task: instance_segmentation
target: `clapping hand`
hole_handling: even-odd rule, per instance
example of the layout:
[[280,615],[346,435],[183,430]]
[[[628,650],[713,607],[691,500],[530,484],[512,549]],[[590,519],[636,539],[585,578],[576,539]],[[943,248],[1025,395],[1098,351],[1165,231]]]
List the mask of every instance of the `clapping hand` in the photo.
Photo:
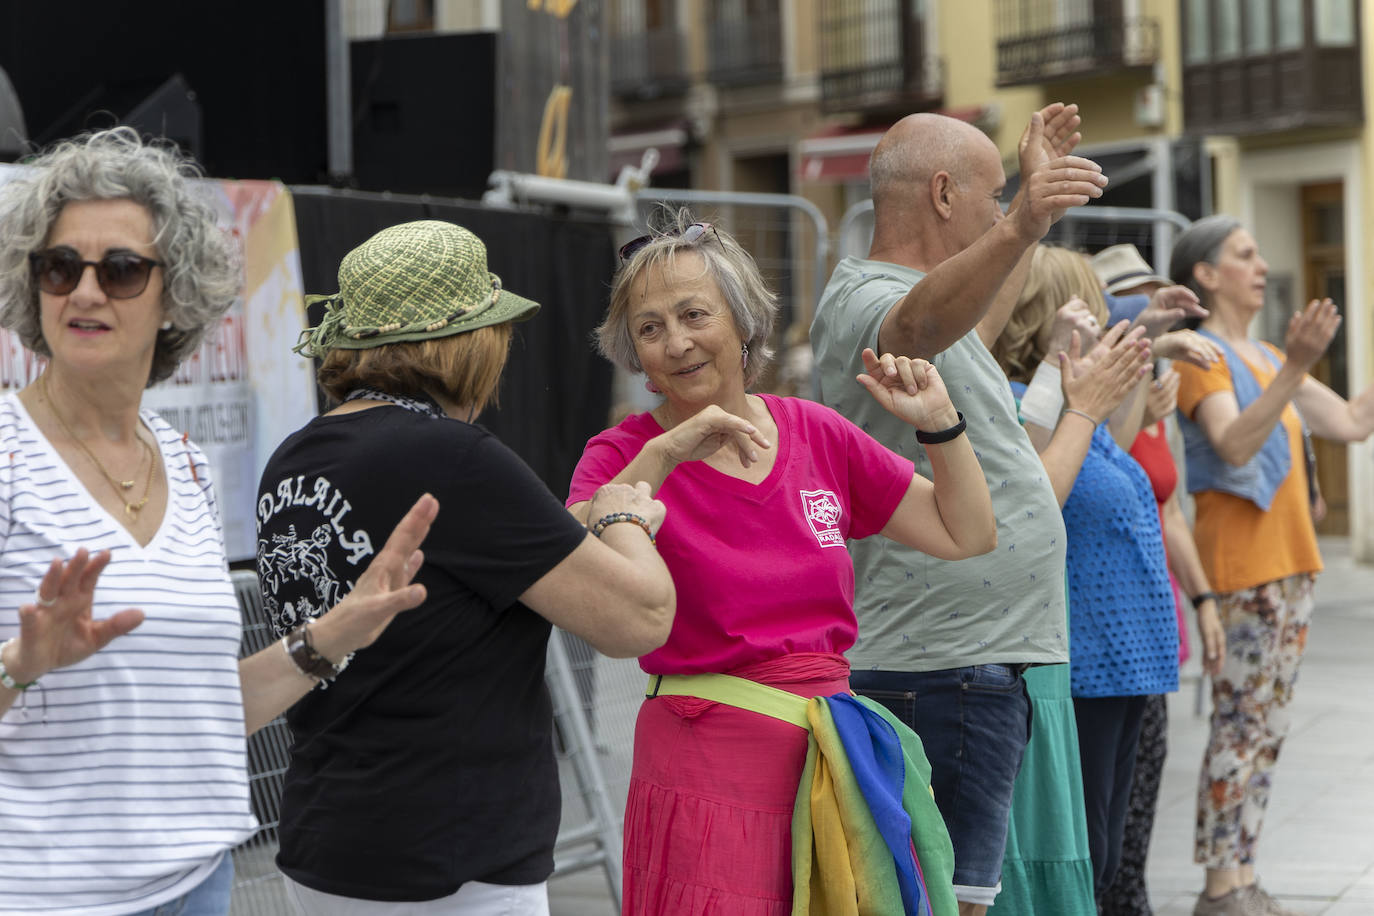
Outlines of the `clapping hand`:
[[1081,339],[1077,331],[1073,332],[1070,351],[1058,353],[1061,372],[1061,380],[1067,406],[1088,415],[1100,423],[1118,406],[1149,370],[1149,341],[1145,339],[1141,328],[1128,329],[1129,323],[1123,320],[1109,330],[1086,355],[1080,355]]
[[1032,114],[1030,122],[1019,142],[1018,155],[1022,183],[1017,200],[1008,217],[1015,219],[1019,234],[1029,241],[1039,241],[1068,208],[1084,205],[1101,195],[1108,182],[1099,165],[1091,160],[1070,154],[1082,137],[1076,129],[1080,121],[1077,106],[1055,103]]
[[1210,313],[1201,305],[1196,294],[1186,286],[1174,285],[1159,288],[1152,294],[1146,307],[1135,319],[1133,327],[1143,328],[1145,337],[1157,338],[1185,318],[1206,318]]
[[1330,298],[1319,300],[1312,300],[1304,310],[1295,314],[1290,321],[1285,340],[1285,351],[1287,360],[1299,366],[1305,371],[1310,369],[1322,356],[1336,334],[1342,320],[1338,309]]
[[1213,363],[1222,358],[1220,348],[1206,337],[1196,331],[1184,329],[1165,333],[1153,338],[1152,347],[1152,355],[1156,358],[1188,362],[1204,369],[1209,368]]
[[1141,422],[1143,428],[1149,427],[1172,414],[1177,407],[1177,396],[1181,379],[1176,371],[1169,369],[1161,373],[1151,384],[1147,393],[1145,407]]
[[1084,300],[1076,296],[1057,309],[1045,353],[1053,360],[1060,351],[1066,352],[1070,349],[1073,332],[1077,331],[1083,340],[1096,340],[1102,331],[1097,320]]
[[110,560],[109,550],[92,555],[81,547],[69,561],[54,558],[40,583],[33,602],[19,606],[20,636],[7,647],[3,661],[9,676],[19,683],[28,683],[55,669],[72,665],[90,656],[116,638],[138,627],[144,619],[143,611],[134,609],[122,610],[103,620],[93,620],[91,616],[94,589],[99,575]]
[[919,430],[933,432],[950,428],[958,424],[958,416],[937,369],[926,360],[885,354],[880,357],[869,347],[861,354],[867,372],[856,377],[859,383],[888,411]]
[[1079,106],[1075,103],[1054,102],[1041,109],[1039,113],[1044,126],[1041,135],[1041,148],[1046,159],[1052,159],[1070,155],[1081,141],[1082,136],[1077,129],[1083,123],[1079,113]]

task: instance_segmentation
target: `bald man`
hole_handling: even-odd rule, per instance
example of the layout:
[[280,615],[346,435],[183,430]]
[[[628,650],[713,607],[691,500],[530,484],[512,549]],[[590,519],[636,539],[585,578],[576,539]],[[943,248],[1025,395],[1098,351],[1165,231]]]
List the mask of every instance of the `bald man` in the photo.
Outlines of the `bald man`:
[[1007,379],[988,350],[1008,319],[1024,283],[1034,246],[1063,212],[1099,196],[1107,182],[1096,163],[1070,154],[1079,141],[1077,106],[1056,103],[1033,115],[1018,147],[1022,184],[1005,217],[999,204],[1006,180],[999,151],[987,136],[967,123],[935,114],[914,114],[893,125],[875,148],[870,165],[875,225],[869,256],[841,260],[823,293],[811,331],[822,399],[888,446],[913,460],[918,473],[931,477],[931,462],[906,425],[886,415],[856,382],[865,349],[932,360],[967,424],[967,433],[987,476],[998,521],[998,547],[988,555],[955,562],[938,560],[879,537],[853,542],[859,639],[849,653],[853,689],[884,704],[918,732],[931,762],[934,793],[954,843],[956,892],[962,914],[983,914],[998,893],[1013,785],[1030,732],[1030,704],[1021,675],[1032,664],[1064,663],[1068,657],[1064,579],[1066,539],[1058,502],[1035,449],[1021,427]]

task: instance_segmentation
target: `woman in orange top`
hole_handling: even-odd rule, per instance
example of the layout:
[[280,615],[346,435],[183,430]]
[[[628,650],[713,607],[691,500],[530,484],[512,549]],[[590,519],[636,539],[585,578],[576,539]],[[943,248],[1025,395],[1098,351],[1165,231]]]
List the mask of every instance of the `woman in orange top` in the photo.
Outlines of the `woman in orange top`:
[[1194,910],[1195,916],[1288,912],[1257,885],[1253,861],[1275,761],[1287,728],[1287,709],[1306,638],[1315,575],[1322,567],[1310,511],[1303,441],[1304,419],[1312,434],[1341,441],[1358,441],[1374,433],[1374,385],[1348,402],[1307,373],[1332,341],[1341,319],[1332,300],[1315,300],[1290,320],[1283,351],[1248,336],[1248,327],[1264,305],[1267,266],[1252,235],[1231,217],[1212,216],[1196,223],[1178,239],[1169,265],[1172,280],[1190,286],[1210,312],[1198,330],[1218,345],[1225,357],[1206,369],[1179,362],[1178,407],[1186,445],[1189,490],[1197,497],[1195,538],[1207,576],[1217,592],[1227,649],[1221,673],[1213,678],[1212,728],[1200,775],[1195,861],[1207,867],[1206,886]]

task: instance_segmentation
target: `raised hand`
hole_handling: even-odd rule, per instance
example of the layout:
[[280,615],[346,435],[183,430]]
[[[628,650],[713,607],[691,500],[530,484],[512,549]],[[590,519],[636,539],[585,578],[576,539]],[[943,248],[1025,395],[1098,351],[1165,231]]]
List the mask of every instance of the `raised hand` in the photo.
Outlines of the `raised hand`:
[[439,509],[437,498],[425,493],[398,523],[380,551],[376,554],[347,597],[310,625],[316,649],[333,661],[373,643],[398,613],[419,606],[427,598],[424,585],[410,584],[423,563],[423,554],[419,547],[427,535]]
[[1143,328],[1128,329],[1130,324],[1123,320],[1109,330],[1086,355],[1081,355],[1081,337],[1076,331],[1072,334],[1070,351],[1058,353],[1066,407],[1081,411],[1100,423],[1118,406],[1149,370],[1149,341],[1143,337]]
[[675,426],[654,440],[661,450],[668,465],[668,470],[685,461],[704,460],[725,446],[731,445],[736,449],[741,465],[747,468],[758,459],[758,449],[772,448],[771,444],[751,421],[728,412],[716,405],[709,405],[691,418]]
[[1312,300],[1304,310],[1295,314],[1290,321],[1285,340],[1285,352],[1287,360],[1307,371],[1320,359],[1332,341],[1342,321],[1339,311],[1330,298],[1319,300]]
[[926,360],[885,354],[880,357],[869,347],[861,354],[867,372],[857,376],[857,380],[886,410],[920,430],[931,432],[947,429],[958,424],[958,415],[936,368]]
[[1169,369],[1161,373],[1151,384],[1146,396],[1146,402],[1141,422],[1142,428],[1149,427],[1172,414],[1177,405],[1177,396],[1181,379],[1176,371]]
[[8,674],[18,683],[28,683],[55,669],[65,667],[83,660],[102,648],[115,638],[136,628],[144,619],[143,611],[134,609],[122,610],[98,622],[91,618],[93,594],[98,577],[111,558],[108,550],[91,555],[82,547],[69,561],[54,558],[39,585],[34,601],[18,608],[20,631],[18,638],[7,646],[3,660]]
[[609,483],[599,488],[594,495],[588,507],[587,517],[589,526],[607,515],[624,512],[641,516],[648,521],[651,531],[656,535],[666,515],[665,503],[653,498],[650,486],[647,482],[641,481],[633,485]]
[[1201,368],[1209,368],[1213,363],[1222,358],[1220,348],[1205,336],[1194,331],[1183,329],[1162,334],[1152,339],[1152,355],[1158,359],[1168,359],[1188,362]]
[[1084,300],[1075,296],[1069,300],[1056,311],[1048,343],[1045,351],[1047,358],[1054,359],[1059,352],[1069,350],[1071,343],[1071,336],[1074,331],[1078,332],[1082,340],[1096,340],[1100,334],[1101,329],[1090,308]]
[[1161,287],[1153,293],[1147,306],[1136,318],[1133,326],[1143,328],[1146,337],[1153,338],[1160,336],[1184,318],[1206,318],[1209,314],[1208,310],[1202,307],[1195,293],[1190,289],[1181,285]]
[[1056,102],[1043,107],[1039,113],[1043,122],[1042,145],[1047,159],[1053,159],[1069,155],[1078,145],[1083,136],[1076,130],[1080,125],[1079,106],[1075,103],[1067,104]]
[[1018,231],[1027,241],[1038,241],[1047,233],[1050,227],[1068,208],[1087,204],[1090,200],[1101,196],[1108,182],[1099,165],[1088,159],[1058,152],[1076,146],[1078,134],[1071,131],[1065,136],[1066,125],[1076,126],[1076,113],[1066,122],[1062,111],[1050,116],[1056,123],[1053,134],[1048,133],[1044,112],[1035,112],[1019,142],[1018,151],[1021,173],[1021,186],[1016,204],[1008,218],[1014,219]]

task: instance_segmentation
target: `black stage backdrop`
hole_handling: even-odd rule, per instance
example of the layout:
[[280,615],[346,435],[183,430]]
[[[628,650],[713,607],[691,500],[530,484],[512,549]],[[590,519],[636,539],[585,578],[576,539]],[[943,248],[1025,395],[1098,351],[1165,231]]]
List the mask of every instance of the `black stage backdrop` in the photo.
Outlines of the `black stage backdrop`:
[[[238,0],[234,4],[190,2],[186,0],[101,0],[97,2],[0,2],[0,65],[6,69],[23,108],[31,141],[41,146],[88,129],[107,127],[137,111],[172,76],[183,77],[201,114],[201,148],[192,150],[208,175],[219,178],[275,178],[292,184],[325,180],[327,167],[325,52],[325,0]],[[183,144],[189,140],[161,117],[167,111],[155,104],[133,122],[143,131],[167,134]]]
[[[485,410],[479,421],[522,457],[560,499],[565,498],[573,469],[587,440],[605,428],[611,399],[612,368],[592,349],[591,332],[603,314],[616,261],[611,228],[603,222],[483,208],[479,204],[459,201],[385,198],[377,195],[292,188],[306,294],[336,293],[338,263],[351,249],[385,227],[410,220],[439,219],[456,223],[476,233],[487,245],[489,267],[509,290],[541,303],[542,308],[532,320],[518,325],[500,387],[500,407]],[[318,311],[308,316],[312,326],[319,322]]]

